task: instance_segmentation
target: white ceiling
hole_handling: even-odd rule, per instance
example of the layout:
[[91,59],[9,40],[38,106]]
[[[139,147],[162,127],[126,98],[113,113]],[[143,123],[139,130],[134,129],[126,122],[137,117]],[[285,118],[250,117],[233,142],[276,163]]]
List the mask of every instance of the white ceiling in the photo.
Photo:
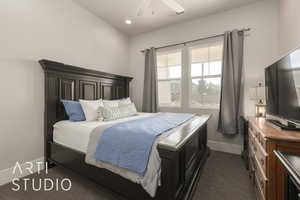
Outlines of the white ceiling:
[[[152,31],[161,27],[182,22],[196,18],[201,17],[237,7],[260,0],[175,0],[185,8],[185,13],[182,15],[177,15],[159,0],[153,0],[151,5],[143,16],[137,16],[137,12],[143,0],[73,0],[82,6],[122,31],[130,35],[135,35],[146,32]],[[133,23],[131,25],[127,25],[123,22],[127,19],[131,19]],[[156,14],[152,15],[152,6],[155,13]]]

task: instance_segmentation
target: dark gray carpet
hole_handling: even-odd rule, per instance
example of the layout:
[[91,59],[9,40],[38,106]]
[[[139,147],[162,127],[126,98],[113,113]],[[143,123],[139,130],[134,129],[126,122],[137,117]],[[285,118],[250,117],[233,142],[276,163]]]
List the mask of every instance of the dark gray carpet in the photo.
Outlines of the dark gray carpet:
[[249,178],[248,173],[242,160],[240,156],[219,152],[212,152],[207,162],[202,175],[198,184],[196,192],[193,200],[255,200],[255,196],[254,189],[250,182]]
[[[218,152],[212,152],[209,158],[195,192],[194,200],[255,200],[253,188],[250,183],[247,172],[239,156]],[[70,178],[72,181],[72,189],[68,192],[59,191],[59,192],[54,191],[46,192],[36,192],[31,190],[18,192],[15,192],[10,189],[14,186],[10,184],[0,187],[0,200],[57,200],[61,199],[66,200],[115,200],[120,199],[113,195],[108,191],[100,187],[96,184],[88,180],[61,168],[57,167],[50,169],[48,175],[43,174],[30,176],[29,178],[33,178],[38,181],[39,178],[50,177],[51,179],[60,178]]]

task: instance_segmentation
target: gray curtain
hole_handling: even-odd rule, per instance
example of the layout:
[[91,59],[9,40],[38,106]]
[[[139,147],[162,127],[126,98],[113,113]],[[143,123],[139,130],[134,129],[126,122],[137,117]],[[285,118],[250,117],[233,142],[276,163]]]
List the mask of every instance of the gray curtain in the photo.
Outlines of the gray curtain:
[[233,135],[238,134],[239,130],[239,121],[242,110],[241,109],[241,101],[242,77],[243,55],[244,32],[236,30],[230,32],[225,32],[224,39],[223,61],[222,68],[221,94],[219,116],[218,131],[224,134]]
[[158,111],[158,96],[157,75],[157,67],[156,52],[155,48],[150,48],[152,49],[147,49],[145,52],[145,64],[144,81],[143,102],[143,109],[142,107],[143,112],[149,112],[153,113]]

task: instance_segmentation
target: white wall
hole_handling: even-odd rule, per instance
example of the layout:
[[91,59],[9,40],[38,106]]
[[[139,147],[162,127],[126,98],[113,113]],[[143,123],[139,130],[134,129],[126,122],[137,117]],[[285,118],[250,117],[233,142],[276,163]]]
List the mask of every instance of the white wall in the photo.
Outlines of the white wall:
[[[244,65],[245,83],[245,111],[246,115],[254,115],[254,102],[250,101],[248,97],[248,91],[249,87],[256,85],[258,81],[264,81],[264,68],[276,60],[278,53],[278,2],[273,0],[266,0],[224,12],[181,24],[175,25],[152,32],[144,34],[131,38],[130,45],[130,60],[131,74],[134,78],[131,87],[131,94],[132,98],[141,110],[143,89],[144,57],[140,50],[154,46],[154,47],[166,45],[218,34],[228,30],[246,28],[251,28],[245,39]],[[222,145],[222,143],[233,144],[231,147],[236,149],[239,148],[242,140],[240,136],[229,138],[223,136],[216,132],[217,122],[217,110],[200,110],[196,111],[201,114],[206,113],[212,113],[213,117],[210,122],[209,127],[209,140],[215,142],[214,145]]]
[[128,75],[129,53],[129,39],[110,25],[93,15],[70,0],[28,0],[24,1],[14,0],[1,0],[0,5],[0,90],[1,97],[0,110],[0,170],[5,169],[14,165],[16,161],[22,162],[36,159],[43,156],[43,122],[44,100],[44,81],[43,72],[37,61],[43,58],[51,59],[80,66],[88,66],[97,70],[125,75]]
[[284,55],[288,53],[290,51],[296,48],[300,48],[300,14],[299,10],[300,6],[300,1],[298,0],[280,0],[280,5],[279,9],[280,17],[279,23],[280,43],[280,55]]

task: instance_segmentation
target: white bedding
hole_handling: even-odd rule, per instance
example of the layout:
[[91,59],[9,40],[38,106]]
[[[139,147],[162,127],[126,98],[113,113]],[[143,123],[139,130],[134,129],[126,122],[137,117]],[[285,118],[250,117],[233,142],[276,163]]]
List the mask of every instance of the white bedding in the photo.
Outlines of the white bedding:
[[189,120],[180,126],[177,127],[160,135],[153,145],[152,150],[150,154],[148,166],[145,175],[142,177],[138,174],[132,171],[125,169],[100,161],[96,161],[93,156],[97,144],[101,136],[105,129],[110,127],[121,122],[127,121],[149,116],[154,115],[153,113],[137,113],[139,115],[111,121],[105,121],[98,122],[100,121],[86,122],[88,121],[81,122],[77,122],[63,121],[57,122],[54,126],[53,140],[57,143],[78,151],[82,152],[86,154],[86,163],[96,166],[100,168],[104,168],[113,172],[123,177],[136,183],[141,184],[144,189],[148,192],[150,196],[154,197],[158,186],[160,186],[161,160],[157,148],[158,142],[162,139],[178,129],[182,126],[195,118]]
[[62,120],[64,121],[57,122],[54,126],[53,134],[53,138],[54,142],[75,150],[76,150],[86,154],[87,150],[89,139],[91,133],[94,129],[95,128],[101,124],[101,122],[82,121],[83,122],[74,122],[67,120]]
[[[119,119],[120,120],[106,121],[90,121],[74,122],[67,120],[60,121],[54,124],[53,137],[54,142],[75,150],[79,151],[83,153],[87,153],[88,146],[90,135],[95,128],[99,126],[101,126],[105,127],[110,124],[113,124],[118,123],[124,121],[124,119]],[[134,119],[143,116],[147,116],[152,115],[149,113],[138,113],[138,116],[130,117],[125,119]]]

